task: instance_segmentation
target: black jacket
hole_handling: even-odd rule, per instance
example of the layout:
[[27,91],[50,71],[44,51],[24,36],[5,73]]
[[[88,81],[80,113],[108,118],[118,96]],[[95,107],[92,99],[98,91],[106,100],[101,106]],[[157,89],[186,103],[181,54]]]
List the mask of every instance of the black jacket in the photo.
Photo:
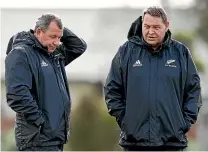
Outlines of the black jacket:
[[5,60],[5,64],[6,96],[8,105],[17,113],[15,127],[15,134],[17,146],[20,150],[30,146],[36,146],[40,145],[42,146],[63,144],[67,141],[69,130],[69,123],[71,104],[68,86],[67,79],[64,67],[82,54],[86,49],[86,43],[66,28],[64,28],[63,36],[61,39],[62,44],[57,49],[54,53],[50,54],[46,50],[35,37],[32,30],[28,32],[21,32],[11,38],[8,46],[7,53],[8,54]]
[[189,51],[183,44],[172,39],[170,31],[167,32],[164,41],[159,50],[154,51],[142,38],[142,29],[141,16],[132,25],[128,34],[128,41],[119,48],[119,50],[113,59],[109,74],[108,75],[104,89],[106,102],[110,115],[114,116],[121,128],[120,145],[123,146],[164,146],[187,147],[187,140],[185,133],[190,129],[191,125],[196,122],[198,113],[202,103],[200,96],[201,93],[200,80],[198,73]]

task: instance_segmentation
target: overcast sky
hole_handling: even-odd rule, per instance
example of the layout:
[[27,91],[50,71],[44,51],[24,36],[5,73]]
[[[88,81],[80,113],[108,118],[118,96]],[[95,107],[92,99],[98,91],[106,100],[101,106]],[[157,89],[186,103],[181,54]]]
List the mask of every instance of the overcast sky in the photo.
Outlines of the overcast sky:
[[[2,0],[0,2],[0,7],[5,8],[52,8],[75,8],[73,9],[80,8],[100,8],[119,7],[125,6],[137,8],[138,7],[146,7],[152,5],[160,5],[161,0],[55,0],[57,1],[49,0]],[[194,0],[169,0],[169,3],[171,7],[188,7],[194,4]]]

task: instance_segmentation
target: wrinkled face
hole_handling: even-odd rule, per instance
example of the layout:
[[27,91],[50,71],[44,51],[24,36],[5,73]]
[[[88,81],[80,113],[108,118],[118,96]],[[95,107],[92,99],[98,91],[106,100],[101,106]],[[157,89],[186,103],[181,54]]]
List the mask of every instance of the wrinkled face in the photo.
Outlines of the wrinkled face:
[[43,30],[39,29],[39,28],[37,29],[35,34],[37,38],[44,47],[47,47],[49,53],[51,53],[55,51],[55,50],[58,46],[60,42],[60,40],[63,34],[63,29],[60,29],[55,21],[52,21],[49,25],[47,29]]
[[142,32],[144,40],[154,48],[161,44],[169,27],[169,22],[165,23],[163,21],[161,17],[156,17],[152,16],[149,14],[145,14],[144,17],[142,24]]

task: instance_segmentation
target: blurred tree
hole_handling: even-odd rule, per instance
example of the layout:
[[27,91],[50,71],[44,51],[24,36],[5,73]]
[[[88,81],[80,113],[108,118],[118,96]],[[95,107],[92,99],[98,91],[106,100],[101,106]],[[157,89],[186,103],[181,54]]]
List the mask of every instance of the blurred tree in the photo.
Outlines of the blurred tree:
[[193,8],[196,13],[198,13],[199,17],[199,20],[200,24],[197,32],[198,32],[201,37],[208,43],[208,28],[207,30],[208,24],[208,0],[195,0],[195,7]]
[[83,96],[78,104],[75,109],[74,108],[72,112],[71,123],[71,135],[69,140],[69,144],[65,146],[65,150],[80,151],[107,151],[120,150],[118,145],[119,131],[119,130],[114,119],[108,115],[107,109],[102,98],[100,97],[99,100],[94,89],[90,96]]
[[179,32],[174,35],[173,36],[174,39],[182,43],[188,47],[191,52],[192,55],[198,70],[201,72],[204,72],[205,68],[202,61],[198,58],[197,57],[195,54],[195,51],[193,47],[193,41],[195,40],[196,36],[197,35],[193,32],[191,32],[185,31],[187,32],[182,31],[184,32]]

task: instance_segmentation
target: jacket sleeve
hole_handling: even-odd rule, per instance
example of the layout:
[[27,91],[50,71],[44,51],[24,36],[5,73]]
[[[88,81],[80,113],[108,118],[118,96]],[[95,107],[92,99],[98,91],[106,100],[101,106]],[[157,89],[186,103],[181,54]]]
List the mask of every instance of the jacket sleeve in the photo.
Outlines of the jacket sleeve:
[[34,99],[30,92],[32,88],[32,75],[27,59],[26,55],[24,54],[22,50],[24,48],[18,48],[9,53],[5,60],[5,71],[6,91],[6,96],[7,102],[10,108],[14,110],[17,113],[22,114],[27,121],[38,126],[44,123],[44,117],[43,117],[41,112],[38,107],[37,103]]
[[120,47],[119,51],[117,53],[113,59],[112,61],[110,70],[104,87],[105,99],[109,114],[115,117],[117,121],[119,126],[121,127],[121,123],[123,118],[125,114],[125,100],[124,87],[122,77],[122,72],[121,63],[120,52],[122,48]]
[[63,35],[61,39],[62,44],[59,46],[58,50],[64,55],[65,59],[65,66],[67,65],[82,54],[84,53],[87,48],[87,46],[84,40],[76,36],[75,34],[65,27],[64,28]]
[[192,123],[193,124],[196,122],[199,111],[202,105],[201,92],[200,82],[200,78],[199,76],[195,65],[189,50],[187,50],[186,59],[187,57],[187,75],[184,92],[184,97],[183,112],[185,120],[188,126],[187,127],[187,132],[190,128]]

